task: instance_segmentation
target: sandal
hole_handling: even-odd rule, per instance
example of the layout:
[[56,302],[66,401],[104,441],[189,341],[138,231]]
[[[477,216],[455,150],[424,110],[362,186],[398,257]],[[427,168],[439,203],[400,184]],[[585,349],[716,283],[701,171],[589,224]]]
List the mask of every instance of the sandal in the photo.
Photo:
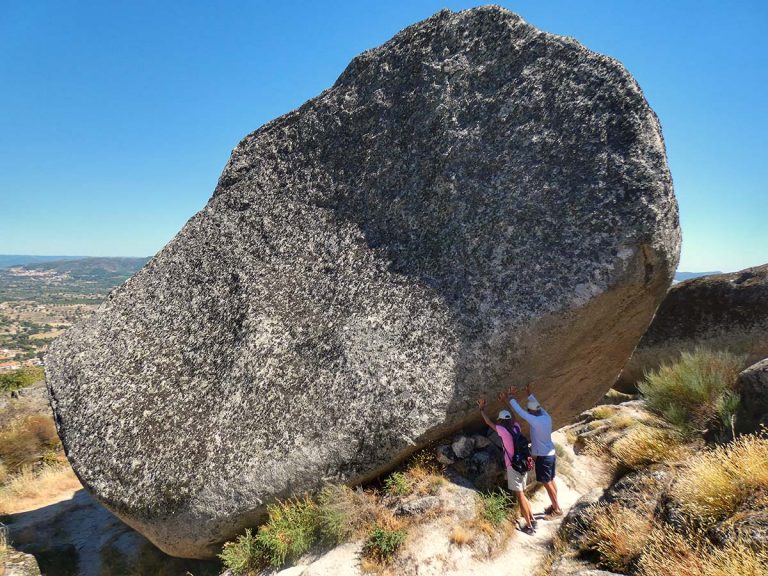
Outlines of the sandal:
[[562,516],[563,514],[562,510],[556,511],[554,509],[552,505],[551,505],[544,509],[544,514],[548,516]]
[[536,529],[534,527],[525,525],[524,527],[520,528],[520,531],[532,536],[536,533]]

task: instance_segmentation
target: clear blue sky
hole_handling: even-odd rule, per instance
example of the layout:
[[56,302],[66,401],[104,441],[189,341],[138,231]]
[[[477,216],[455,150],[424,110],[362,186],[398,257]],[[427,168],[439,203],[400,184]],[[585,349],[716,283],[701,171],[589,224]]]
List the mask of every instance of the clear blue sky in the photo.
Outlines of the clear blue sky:
[[[477,5],[472,2],[441,1],[331,2],[146,1],[112,2],[6,0],[0,8],[0,254],[150,255],[159,250],[208,199],[233,146],[245,135],[267,121],[294,108],[332,84],[353,56],[390,38],[395,32],[445,7],[456,10]],[[680,270],[734,270],[768,261],[768,1],[531,0],[501,3],[545,31],[574,37],[590,48],[617,58],[635,75],[662,122],[681,213],[684,241]]]

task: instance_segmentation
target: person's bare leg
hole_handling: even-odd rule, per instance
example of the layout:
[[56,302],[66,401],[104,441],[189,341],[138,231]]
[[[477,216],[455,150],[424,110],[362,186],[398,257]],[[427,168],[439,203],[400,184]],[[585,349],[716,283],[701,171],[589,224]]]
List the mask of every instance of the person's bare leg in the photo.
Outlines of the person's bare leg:
[[557,514],[561,514],[562,512],[558,502],[557,495],[557,489],[555,485],[554,480],[550,481],[543,484],[547,492],[552,503],[552,508],[553,512]]
[[525,491],[516,491],[516,493],[521,512],[525,520],[528,527],[533,527],[533,517],[531,509],[530,504],[524,492]]

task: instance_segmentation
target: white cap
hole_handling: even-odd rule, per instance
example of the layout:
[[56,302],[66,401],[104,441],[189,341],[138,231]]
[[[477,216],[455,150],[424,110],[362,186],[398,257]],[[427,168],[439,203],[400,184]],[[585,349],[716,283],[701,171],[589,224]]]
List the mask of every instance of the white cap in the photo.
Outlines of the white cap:
[[541,409],[541,407],[537,400],[533,398],[529,398],[527,404],[527,406],[528,410],[537,411]]
[[512,417],[511,413],[507,410],[501,410],[498,415],[498,420],[510,420],[513,418]]

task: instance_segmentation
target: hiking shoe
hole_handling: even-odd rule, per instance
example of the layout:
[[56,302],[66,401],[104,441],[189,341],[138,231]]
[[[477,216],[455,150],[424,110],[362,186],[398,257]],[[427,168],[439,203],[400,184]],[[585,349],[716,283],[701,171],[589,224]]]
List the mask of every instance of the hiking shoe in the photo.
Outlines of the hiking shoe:
[[534,535],[536,531],[535,527],[527,525],[519,529],[521,530],[521,531],[529,535]]
[[531,524],[534,531],[537,530],[538,526],[538,521],[534,519]]
[[554,506],[550,505],[544,510],[544,514],[548,517],[553,517],[562,516],[563,514],[562,510],[560,510],[556,512],[553,507]]

